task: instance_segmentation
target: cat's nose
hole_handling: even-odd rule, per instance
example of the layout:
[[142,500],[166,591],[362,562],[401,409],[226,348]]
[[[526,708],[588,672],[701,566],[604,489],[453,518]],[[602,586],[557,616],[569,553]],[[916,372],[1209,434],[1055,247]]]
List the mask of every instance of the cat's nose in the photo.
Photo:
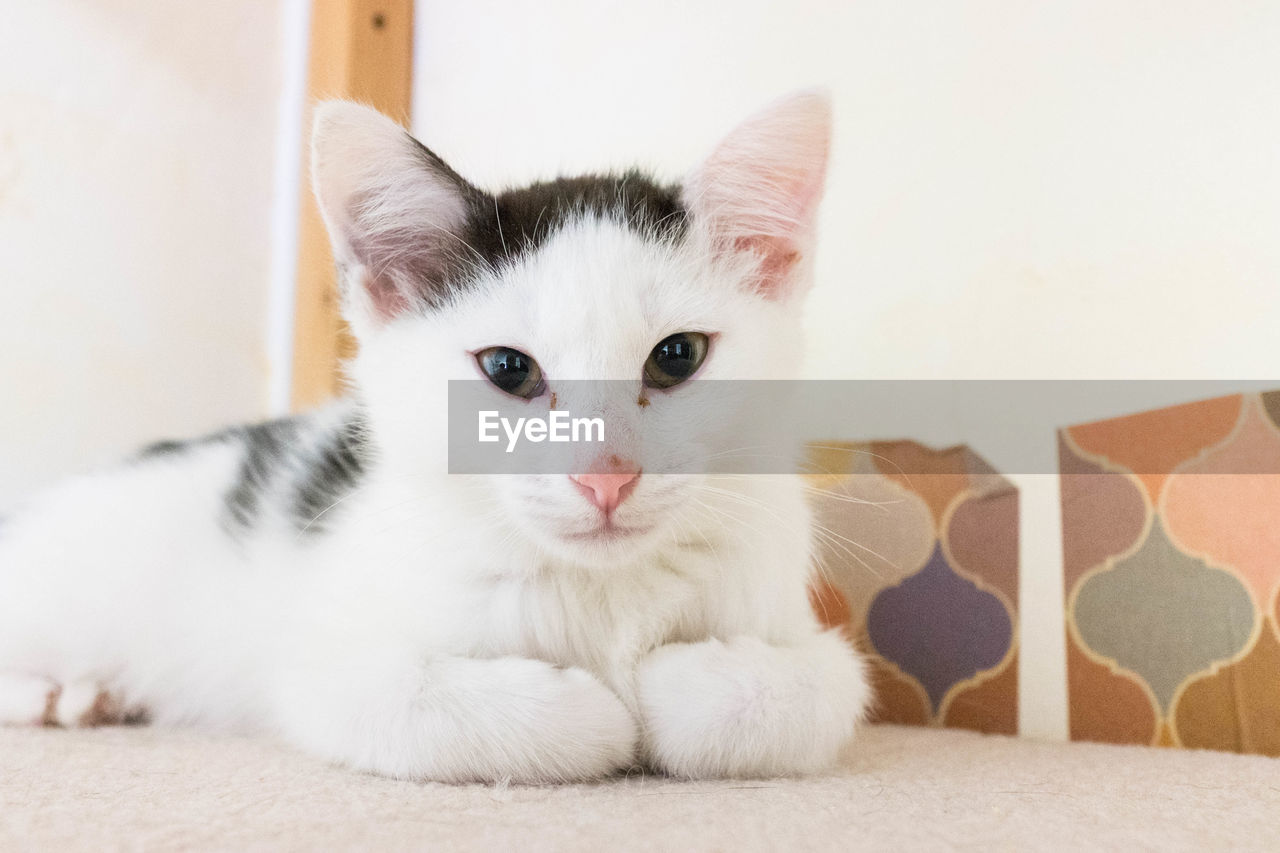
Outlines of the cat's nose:
[[613,512],[634,490],[640,475],[639,467],[628,461],[617,460],[602,470],[591,473],[570,475],[570,479],[583,495],[607,515]]

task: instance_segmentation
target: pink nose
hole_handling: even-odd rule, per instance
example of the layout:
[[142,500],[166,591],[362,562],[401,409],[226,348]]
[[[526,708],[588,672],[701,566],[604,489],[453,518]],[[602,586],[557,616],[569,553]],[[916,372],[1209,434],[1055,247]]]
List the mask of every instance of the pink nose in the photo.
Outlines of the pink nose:
[[591,473],[576,475],[570,475],[570,479],[581,493],[608,516],[634,489],[640,475],[638,468],[631,463],[624,463],[610,467],[607,473]]

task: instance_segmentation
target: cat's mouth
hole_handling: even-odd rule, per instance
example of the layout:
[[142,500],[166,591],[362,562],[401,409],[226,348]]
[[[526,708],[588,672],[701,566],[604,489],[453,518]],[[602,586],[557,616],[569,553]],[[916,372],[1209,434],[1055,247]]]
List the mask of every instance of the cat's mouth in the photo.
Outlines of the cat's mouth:
[[648,533],[653,529],[652,525],[646,526],[618,525],[609,520],[605,521],[593,528],[585,531],[567,532],[561,535],[567,540],[581,542],[609,543],[639,537]]

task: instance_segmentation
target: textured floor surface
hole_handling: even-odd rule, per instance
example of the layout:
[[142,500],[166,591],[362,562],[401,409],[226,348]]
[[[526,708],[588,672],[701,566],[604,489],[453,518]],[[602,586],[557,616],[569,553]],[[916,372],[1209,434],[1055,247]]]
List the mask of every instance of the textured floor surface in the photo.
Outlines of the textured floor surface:
[[1134,850],[1276,848],[1280,843],[1280,760],[1226,754],[1078,744],[1045,744],[972,734],[887,727],[870,727],[839,769],[818,779],[688,783],[637,776],[594,785],[547,788],[455,787],[397,782],[340,770],[267,742],[140,729],[73,731],[0,729],[0,850],[142,849],[299,850],[727,850],[1052,849],[1094,847]]

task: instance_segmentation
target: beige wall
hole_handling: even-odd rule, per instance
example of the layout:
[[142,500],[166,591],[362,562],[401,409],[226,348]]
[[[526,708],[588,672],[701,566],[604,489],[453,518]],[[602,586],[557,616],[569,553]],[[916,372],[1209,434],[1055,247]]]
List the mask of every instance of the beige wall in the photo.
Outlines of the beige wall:
[[1280,4],[1239,0],[1211,3],[978,0],[903,3],[899,0],[669,0],[662,2],[419,0],[416,125],[424,137],[482,178],[519,177],[641,158],[675,174],[742,115],[790,88],[825,83],[835,95],[838,123],[818,287],[812,303],[812,373],[831,377],[1163,377],[1280,376],[1280,286],[1280,72]]
[[0,4],[0,301],[0,507],[53,476],[101,462],[157,436],[184,435],[265,413],[267,393],[266,337],[273,165],[280,80],[280,1],[232,0],[181,3],[164,0],[3,0]]

